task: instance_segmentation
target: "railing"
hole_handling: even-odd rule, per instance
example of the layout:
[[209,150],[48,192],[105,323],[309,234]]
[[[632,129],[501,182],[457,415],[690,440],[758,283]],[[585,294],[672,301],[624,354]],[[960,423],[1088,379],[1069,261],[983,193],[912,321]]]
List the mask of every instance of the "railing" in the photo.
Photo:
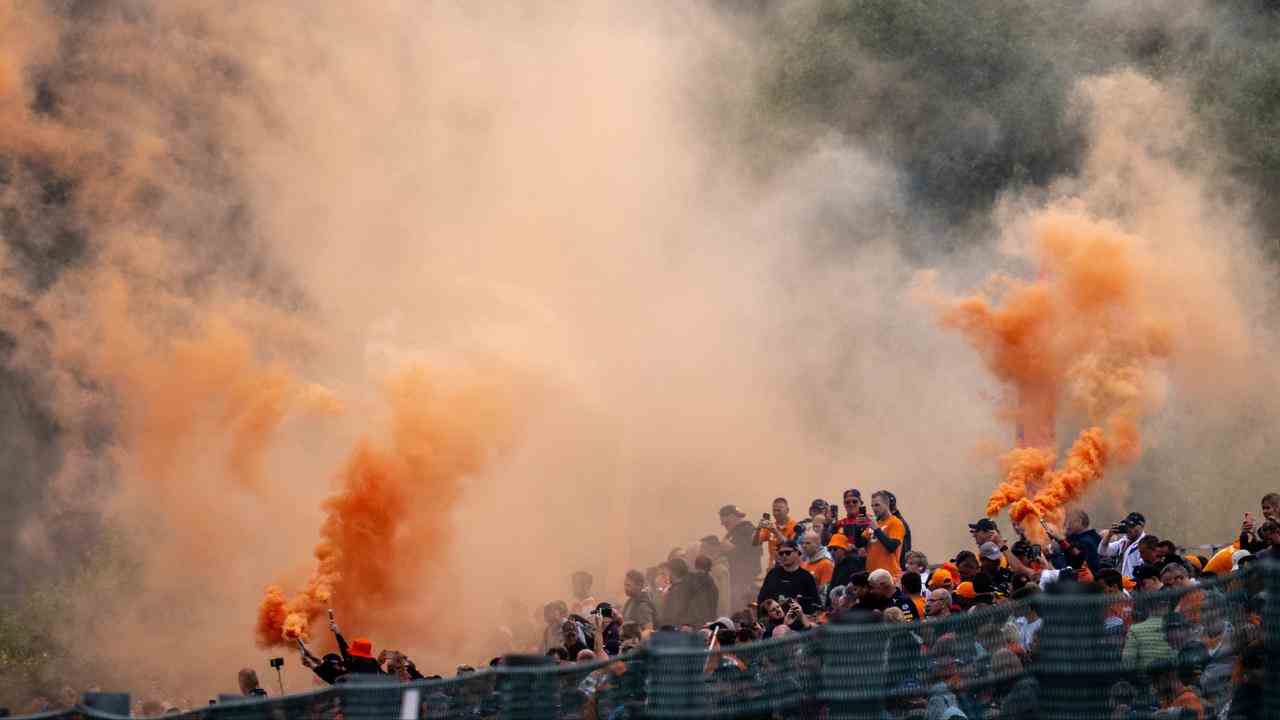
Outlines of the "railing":
[[[1256,697],[1259,717],[1280,718],[1280,565],[1254,566],[1244,572],[1198,586],[1138,596],[1131,601],[1122,596],[1085,593],[1082,586],[1063,583],[1025,602],[1006,603],[924,623],[888,624],[858,613],[811,631],[760,642],[729,646],[709,655],[699,636],[656,634],[646,648],[623,657],[589,664],[549,665],[547,658],[512,656],[504,666],[455,678],[406,684],[356,680],[318,691],[271,699],[223,702],[169,717],[185,720],[359,720],[363,718],[464,718],[621,720],[631,718],[957,718],[953,705],[966,717],[1110,719],[1129,709],[1128,717],[1148,717],[1175,697],[1179,682],[1195,689],[1208,717],[1213,717],[1234,701],[1232,718]],[[39,718],[119,718],[91,707],[35,716]],[[1026,654],[1018,647],[1023,636],[1034,637]]]

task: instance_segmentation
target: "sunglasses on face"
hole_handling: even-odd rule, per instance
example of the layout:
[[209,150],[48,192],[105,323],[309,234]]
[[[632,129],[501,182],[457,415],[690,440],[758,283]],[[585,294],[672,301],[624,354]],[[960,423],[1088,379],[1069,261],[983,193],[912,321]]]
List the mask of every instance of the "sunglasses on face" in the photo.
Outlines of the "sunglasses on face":
[[780,550],[778,554],[781,556],[790,555],[795,554],[796,550]]

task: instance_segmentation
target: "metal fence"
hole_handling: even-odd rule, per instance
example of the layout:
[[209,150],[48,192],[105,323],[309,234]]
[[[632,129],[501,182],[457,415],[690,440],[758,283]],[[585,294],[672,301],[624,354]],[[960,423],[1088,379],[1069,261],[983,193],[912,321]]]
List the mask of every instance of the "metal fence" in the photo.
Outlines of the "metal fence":
[[[1192,689],[1205,717],[1280,717],[1280,565],[1254,566],[1243,572],[1194,587],[1135,596],[1091,594],[1085,586],[1062,583],[1027,601],[1005,603],[922,623],[888,623],[864,614],[850,614],[814,630],[759,642],[728,646],[709,654],[700,636],[674,633],[655,635],[644,649],[619,658],[587,664],[549,665],[544,657],[511,657],[506,665],[452,679],[411,683],[353,682],[284,698],[225,702],[167,717],[185,720],[359,720],[363,718],[580,718],[587,720],[650,718],[923,718],[1029,718],[1094,719],[1175,717],[1180,688]],[[118,718],[87,707],[32,718]]]

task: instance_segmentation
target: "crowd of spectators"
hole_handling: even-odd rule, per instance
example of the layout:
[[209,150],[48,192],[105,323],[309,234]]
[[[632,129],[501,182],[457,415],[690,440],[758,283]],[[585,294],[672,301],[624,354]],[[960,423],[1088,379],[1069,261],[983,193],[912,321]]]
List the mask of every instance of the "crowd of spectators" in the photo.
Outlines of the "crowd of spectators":
[[[912,547],[910,526],[890,491],[874,492],[866,503],[859,489],[845,490],[840,506],[814,499],[804,517],[793,517],[787,499],[778,497],[756,523],[734,504],[719,509],[721,531],[674,550],[658,565],[625,573],[620,604],[595,597],[593,576],[581,571],[570,576],[570,599],[546,603],[537,622],[513,605],[504,630],[514,653],[537,653],[556,665],[589,667],[570,689],[580,702],[576,716],[612,720],[629,717],[626,704],[609,705],[604,699],[627,686],[629,656],[662,631],[698,638],[708,652],[705,672],[709,683],[725,681],[735,697],[748,697],[784,666],[800,676],[823,660],[803,651],[783,662],[753,643],[847,623],[896,626],[885,646],[855,659],[855,665],[881,669],[886,691],[882,717],[944,719],[1035,718],[1040,695],[1035,678],[1046,627],[1038,595],[1073,594],[1101,598],[1099,647],[1112,652],[1119,671],[1102,689],[1110,718],[1175,717],[1232,720],[1262,717],[1264,658],[1260,589],[1243,580],[1249,565],[1280,553],[1280,494],[1268,494],[1261,501],[1261,522],[1247,512],[1234,542],[1206,556],[1180,551],[1178,542],[1149,533],[1147,519],[1136,511],[1098,532],[1085,511],[1070,509],[1061,528],[1042,521],[1034,540],[1015,530],[1007,538],[995,520],[983,517],[968,525],[973,542],[937,564]],[[405,681],[430,679],[399,651],[375,651],[368,638],[346,639],[330,618],[337,652],[318,657],[301,643],[301,662],[324,684],[345,683],[362,676]],[[765,718],[823,716],[824,708],[803,704],[758,715]],[[239,678],[243,694],[263,694],[251,669]],[[473,666],[459,666],[457,676],[475,673]],[[472,710],[482,718],[483,692]],[[463,700],[442,696],[453,707]]]

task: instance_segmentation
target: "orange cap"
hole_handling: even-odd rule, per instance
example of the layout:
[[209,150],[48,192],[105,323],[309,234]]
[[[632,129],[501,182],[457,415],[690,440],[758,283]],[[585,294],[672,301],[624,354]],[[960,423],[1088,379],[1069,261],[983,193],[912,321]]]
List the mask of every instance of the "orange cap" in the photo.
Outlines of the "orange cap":
[[943,564],[934,571],[931,575],[928,585],[930,589],[938,589],[943,587],[944,580],[950,579],[953,590],[959,582],[958,570],[953,563],[948,562]]
[[851,547],[851,543],[847,536],[842,533],[834,534],[828,544],[828,548],[835,548],[848,549]]
[[956,595],[968,599],[976,598],[976,592],[974,588],[973,583],[969,581],[966,581],[961,583],[956,589]]

